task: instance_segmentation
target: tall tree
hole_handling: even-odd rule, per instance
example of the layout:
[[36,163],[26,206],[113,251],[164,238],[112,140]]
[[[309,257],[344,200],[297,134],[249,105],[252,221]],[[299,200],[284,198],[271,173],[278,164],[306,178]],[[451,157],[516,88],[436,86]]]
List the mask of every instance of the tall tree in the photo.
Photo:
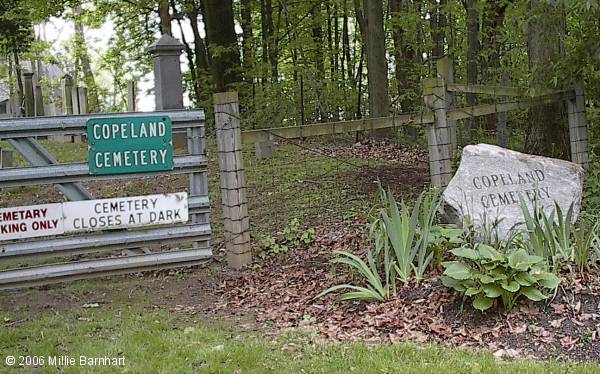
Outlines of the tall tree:
[[432,0],[431,3],[432,10],[430,13],[430,21],[432,33],[432,43],[433,41],[432,55],[433,59],[442,57],[445,53],[445,33],[447,25],[447,18],[443,9],[446,3],[446,0]]
[[241,24],[243,33],[242,44],[242,51],[244,75],[247,82],[253,83],[254,53],[254,44],[252,18],[252,0],[241,0]]
[[[479,46],[479,12],[477,8],[477,0],[463,0],[463,5],[466,11],[467,35],[466,71],[467,84],[478,84],[478,55],[480,47]],[[474,94],[466,94],[467,104],[470,106],[474,106],[477,101],[477,96]],[[474,130],[476,123],[476,119],[471,117],[468,121],[470,130]]]
[[387,116],[389,114],[388,71],[385,44],[385,36],[383,20],[383,0],[364,0],[365,16],[366,51],[367,56],[368,78],[369,110],[371,118]]
[[[551,86],[555,72],[553,69],[560,56],[561,39],[564,34],[563,12],[560,5],[542,0],[529,0],[530,15],[528,33],[528,54],[532,88],[534,92]],[[526,148],[530,153],[548,156],[565,158],[569,157],[568,146],[568,137],[566,128],[562,120],[563,116],[561,104],[557,102],[533,107],[530,111],[529,129],[526,140]]]
[[241,66],[240,55],[234,25],[234,16],[232,0],[205,0],[204,19],[206,27],[206,33],[209,44],[209,49],[211,56],[211,69],[216,92],[222,92],[226,90],[236,83],[241,82]]
[[73,39],[74,51],[74,55],[76,70],[80,70],[83,78],[83,81],[88,90],[88,110],[92,113],[100,111],[100,101],[98,87],[96,83],[95,76],[91,66],[91,63],[88,51],[88,46],[85,38],[83,21],[82,20],[82,9],[80,3],[79,3],[73,8],[75,33]]
[[414,110],[416,95],[410,92],[418,86],[418,78],[415,66],[415,51],[413,47],[414,40],[411,40],[404,24],[408,15],[408,0],[390,0],[390,10],[392,17],[391,21],[392,35],[394,49],[393,53],[394,57],[394,67],[398,97],[400,102],[400,107],[402,111],[407,112]]

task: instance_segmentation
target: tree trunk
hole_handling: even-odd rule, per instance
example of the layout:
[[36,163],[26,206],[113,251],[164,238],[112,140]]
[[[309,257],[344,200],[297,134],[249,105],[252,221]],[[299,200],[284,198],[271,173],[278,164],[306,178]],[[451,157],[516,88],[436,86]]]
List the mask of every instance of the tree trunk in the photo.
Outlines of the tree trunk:
[[[551,68],[561,53],[560,43],[561,37],[564,33],[562,15],[559,7],[542,0],[530,0],[530,14],[528,34],[528,48],[530,71],[532,75],[531,83],[533,91],[549,87],[554,73]],[[530,113],[530,127],[526,138],[525,149],[529,153],[552,157],[565,158],[569,156],[568,138],[567,130],[562,120],[563,115],[561,103],[556,102],[531,108]]]
[[158,7],[158,11],[160,22],[160,27],[162,35],[166,34],[172,36],[171,19],[171,15],[169,11],[169,0],[159,0]]
[[88,90],[88,112],[92,113],[100,111],[100,105],[98,89],[92,69],[90,59],[88,53],[87,43],[85,39],[84,28],[80,18],[81,17],[82,9],[80,5],[78,5],[74,8],[75,20],[74,26],[75,32],[74,36],[79,48],[77,48],[76,57],[81,67],[84,82]]
[[[467,84],[478,84],[478,63],[479,41],[479,13],[476,8],[476,4],[477,0],[466,0],[464,3],[467,16]],[[468,106],[476,106],[477,98],[475,94],[467,94],[466,97]],[[470,118],[467,122],[470,130],[474,130],[476,123],[476,118]]]
[[[319,100],[323,102],[325,79],[325,70],[323,46],[323,33],[321,23],[322,12],[319,4],[315,4],[311,10],[312,25],[313,55],[316,68],[316,78],[317,94],[320,98]],[[319,107],[319,120],[324,122],[328,120],[329,116],[326,107],[328,103]]]
[[[181,35],[182,41],[186,54],[188,62],[191,79],[192,89],[192,94],[190,98],[192,102],[196,107],[200,107],[201,103],[201,93],[200,82],[198,76],[198,71],[195,65],[195,59],[196,61],[195,53],[188,42],[184,32],[183,26],[181,22],[181,18],[177,17],[177,22]],[[175,1],[172,1],[173,12],[177,14],[177,10],[175,7]]]
[[445,15],[442,10],[446,0],[438,0],[440,1],[433,0],[431,5],[435,11],[431,14],[430,22],[431,24],[433,45],[432,52],[432,60],[443,57],[445,53],[445,28],[447,25],[447,20]]
[[192,32],[194,36],[194,53],[196,58],[195,63],[196,67],[200,70],[205,70],[203,71],[208,72],[210,65],[209,57],[204,39],[202,37],[198,25],[198,21],[200,13],[200,9],[196,5],[195,1],[191,1],[191,3],[184,9],[187,9],[187,16],[190,21]]
[[209,49],[211,53],[211,69],[216,92],[224,92],[234,84],[241,81],[241,66],[240,57],[234,25],[234,15],[233,11],[232,0],[206,0],[204,10],[207,39],[209,43]]
[[501,77],[495,76],[497,72],[496,70],[500,67],[501,45],[498,40],[504,21],[507,4],[498,0],[491,0],[486,3],[485,13],[482,22],[482,29],[484,37],[481,49],[484,53],[485,58],[482,64],[482,69],[483,81],[491,81],[495,82]]
[[17,83],[17,99],[19,106],[18,108],[15,108],[16,112],[15,115],[20,116],[24,116],[24,107],[23,103],[24,97],[24,85],[22,75],[22,71],[20,66],[20,62],[19,55],[15,48],[13,51],[14,64],[15,72]]
[[262,56],[264,73],[263,74],[263,80],[266,80],[268,66],[270,66],[271,74],[271,82],[277,82],[279,73],[278,70],[278,59],[277,42],[275,37],[274,28],[273,15],[272,0],[261,0],[261,17],[262,39]]
[[[395,75],[397,86],[397,93],[399,98],[400,110],[406,112],[413,111],[416,104],[414,98],[417,95],[412,95],[412,90],[415,90],[418,84],[414,78],[415,73],[415,52],[413,49],[411,40],[407,40],[406,31],[399,26],[399,23],[394,23],[394,28],[392,33],[394,46]],[[390,0],[390,10],[393,18],[398,20],[402,18],[403,14],[407,14],[408,10],[405,5],[405,1],[401,0]]]
[[389,115],[388,76],[387,63],[385,51],[385,35],[383,21],[383,0],[365,0],[364,4],[365,8],[366,42],[368,81],[369,109],[371,118],[383,117]]
[[252,5],[251,7],[252,0],[242,0],[241,5],[241,23],[243,34],[242,44],[244,77],[248,83],[253,83],[253,65],[254,55],[253,51],[254,47],[253,42],[252,13]]

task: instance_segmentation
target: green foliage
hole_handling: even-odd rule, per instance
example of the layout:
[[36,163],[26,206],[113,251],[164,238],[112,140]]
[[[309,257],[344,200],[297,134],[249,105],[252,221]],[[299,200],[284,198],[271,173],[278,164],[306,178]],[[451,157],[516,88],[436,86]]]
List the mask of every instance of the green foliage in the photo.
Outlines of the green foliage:
[[271,254],[279,254],[288,252],[290,248],[295,248],[309,245],[314,242],[315,238],[316,232],[313,228],[303,229],[298,218],[293,218],[280,234],[276,237],[266,235],[261,237],[260,240],[262,247],[267,250]]
[[430,231],[429,248],[434,254],[434,260],[439,265],[443,260],[444,254],[453,248],[461,246],[466,243],[465,230],[453,224],[438,224],[432,226]]
[[33,32],[33,23],[31,11],[26,1],[20,0],[8,0],[0,2],[0,51],[2,54],[17,53],[23,52],[28,50],[33,40],[32,36]]
[[547,260],[554,272],[558,272],[563,261],[570,262],[574,262],[574,251],[571,242],[571,229],[574,205],[571,205],[566,215],[564,215],[559,205],[555,203],[554,211],[553,209],[549,215],[540,205],[534,203],[531,212],[520,195],[520,205],[524,216],[528,237],[523,242],[529,253],[539,256]]
[[450,235],[452,239],[457,240],[456,232],[449,228],[437,228],[434,224],[434,218],[440,202],[440,193],[435,189],[423,192],[418,198],[412,210],[403,202],[397,203],[392,194],[380,188],[378,194],[382,206],[371,217],[370,238],[376,250],[369,248],[366,254],[367,262],[357,256],[346,252],[341,252],[332,262],[336,264],[346,265],[350,270],[355,270],[367,284],[367,287],[350,284],[340,284],[327,289],[317,296],[322,296],[338,290],[347,289],[352,291],[341,296],[338,300],[369,300],[384,301],[396,294],[396,281],[407,283],[414,277],[417,283],[425,278],[425,274],[434,256],[434,252],[430,247],[434,240],[439,249],[445,243],[443,235]]
[[484,244],[477,244],[473,246],[468,244],[450,251],[456,256],[457,260],[442,263],[445,269],[442,281],[445,286],[452,288],[468,297],[473,298],[473,307],[479,310],[484,311],[492,307],[495,300],[500,300],[506,309],[511,310],[522,295],[533,301],[541,301],[547,297],[542,291],[555,289],[560,282],[560,278],[545,270],[546,264],[543,257],[530,255],[523,249],[517,249],[508,254],[501,253],[492,247]]
[[429,242],[435,214],[439,205],[439,192],[433,188],[432,190],[421,193],[411,211],[402,200],[399,205],[390,192],[380,194],[387,199],[386,205],[378,211],[383,223],[381,227],[385,232],[395,255],[395,267],[400,281],[407,284],[414,272],[417,282],[422,279],[433,257],[433,252],[429,250]]
[[331,287],[318,294],[316,297],[321,297],[338,290],[350,290],[350,291],[338,297],[338,301],[366,300],[385,301],[395,292],[395,284],[393,274],[393,268],[389,267],[391,274],[386,273],[386,284],[382,283],[378,268],[373,257],[371,250],[367,251],[367,264],[359,256],[343,251],[338,252],[338,257],[331,261],[335,264],[343,264],[356,271],[365,279],[367,283],[366,287],[347,284],[342,284]]
[[600,221],[593,223],[589,220],[584,218],[581,219],[577,228],[572,231],[574,239],[573,244],[573,251],[576,268],[579,272],[583,272],[594,255],[599,252],[598,241],[598,231],[600,227]]
[[[600,212],[600,159],[592,149],[591,161],[588,169],[586,172],[586,177],[584,183],[584,191],[583,200],[585,204],[585,209],[590,212]],[[600,121],[600,114],[596,120]],[[598,139],[600,142],[600,134],[598,134]],[[592,145],[597,147],[599,145]]]

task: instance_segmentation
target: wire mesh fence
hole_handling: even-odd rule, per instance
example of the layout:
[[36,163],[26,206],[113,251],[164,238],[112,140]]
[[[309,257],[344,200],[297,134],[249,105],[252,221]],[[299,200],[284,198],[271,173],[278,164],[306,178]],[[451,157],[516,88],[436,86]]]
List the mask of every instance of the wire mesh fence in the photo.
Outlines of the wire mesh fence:
[[246,176],[246,191],[252,234],[256,238],[266,234],[273,235],[280,233],[294,221],[305,227],[311,227],[352,221],[358,217],[366,216],[373,205],[374,197],[379,185],[392,190],[399,196],[408,198],[421,190],[427,183],[429,174],[426,148],[421,145],[407,142],[403,133],[398,130],[387,134],[386,140],[359,139],[353,134],[324,136],[310,139],[287,140],[273,136],[276,154],[271,158],[260,160],[256,159],[253,145],[245,145],[243,154]]

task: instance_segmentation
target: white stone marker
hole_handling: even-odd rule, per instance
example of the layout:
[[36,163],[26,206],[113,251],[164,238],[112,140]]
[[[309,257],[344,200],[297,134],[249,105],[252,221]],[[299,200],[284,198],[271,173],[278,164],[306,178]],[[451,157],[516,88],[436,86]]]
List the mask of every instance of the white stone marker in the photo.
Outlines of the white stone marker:
[[565,215],[572,203],[574,207],[573,221],[578,216],[581,206],[584,170],[575,163],[562,160],[526,154],[487,144],[467,145],[463,150],[460,166],[444,192],[445,212],[448,218],[459,225],[469,216],[475,227],[489,226],[494,222],[501,220],[498,224],[496,234],[503,240],[509,237],[512,230],[524,230],[523,215],[519,202],[519,196],[523,197],[531,210],[534,200],[549,214],[556,201]]

